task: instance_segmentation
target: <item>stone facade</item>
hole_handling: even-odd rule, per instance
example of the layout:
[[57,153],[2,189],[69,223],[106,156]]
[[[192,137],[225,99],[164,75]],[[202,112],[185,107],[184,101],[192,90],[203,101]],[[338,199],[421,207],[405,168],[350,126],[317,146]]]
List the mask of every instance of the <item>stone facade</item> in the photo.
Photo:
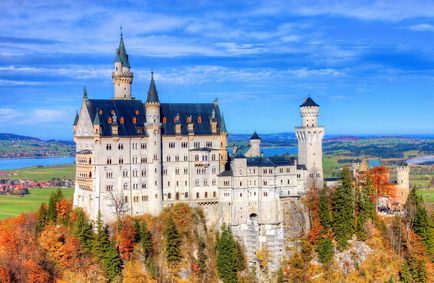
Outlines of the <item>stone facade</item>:
[[237,149],[230,157],[228,150],[226,125],[217,102],[202,104],[186,104],[160,103],[154,79],[152,75],[146,103],[136,99],[131,96],[132,74],[122,37],[116,56],[113,73],[114,99],[89,99],[85,90],[81,109],[74,122],[74,138],[76,145],[76,185],[74,195],[74,206],[83,208],[93,221],[100,211],[105,222],[111,222],[121,215],[142,215],[148,213],[156,216],[166,206],[181,202],[203,209],[209,224],[216,228],[224,224],[229,225],[236,236],[242,240],[249,261],[255,262],[255,251],[266,248],[270,256],[271,268],[278,268],[281,257],[287,253],[288,239],[300,237],[309,230],[309,220],[307,212],[300,200],[312,180],[322,182],[322,139],[325,129],[317,125],[319,107],[310,97],[300,107],[302,125],[296,129],[299,146],[299,160],[292,157],[278,156],[265,157],[261,155],[261,138],[254,132],[249,146]]

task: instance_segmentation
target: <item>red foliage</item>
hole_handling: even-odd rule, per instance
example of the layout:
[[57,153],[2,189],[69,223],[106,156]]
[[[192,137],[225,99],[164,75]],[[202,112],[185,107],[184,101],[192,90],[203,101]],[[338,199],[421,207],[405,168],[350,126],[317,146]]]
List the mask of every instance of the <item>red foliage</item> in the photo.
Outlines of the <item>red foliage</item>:
[[119,230],[116,236],[117,242],[118,240],[118,246],[121,257],[124,260],[129,260],[130,256],[134,249],[134,244],[135,240],[136,232],[133,226],[131,218],[126,218],[120,222],[119,225]]
[[194,262],[191,264],[191,270],[196,273],[199,273],[200,271],[200,267],[198,263]]
[[317,241],[319,235],[324,228],[321,224],[320,222],[319,215],[319,210],[318,206],[319,200],[319,190],[321,190],[314,185],[312,186],[311,186],[307,192],[306,197],[306,203],[309,209],[311,221],[311,228],[308,235],[309,242],[313,244]]
[[390,198],[390,199],[394,199],[396,196],[396,187],[389,183],[389,172],[387,167],[383,166],[378,166],[371,169],[370,170],[370,174],[373,186],[375,190],[375,195],[377,199],[380,196],[386,196]]

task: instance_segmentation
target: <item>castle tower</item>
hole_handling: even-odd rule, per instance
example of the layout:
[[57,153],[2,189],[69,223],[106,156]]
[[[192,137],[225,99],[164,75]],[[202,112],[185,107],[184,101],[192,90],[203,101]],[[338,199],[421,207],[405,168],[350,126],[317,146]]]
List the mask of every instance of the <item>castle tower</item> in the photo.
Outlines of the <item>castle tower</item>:
[[146,112],[146,120],[145,127],[149,136],[148,145],[148,165],[149,163],[148,172],[148,181],[150,192],[149,196],[152,201],[149,202],[150,207],[149,211],[154,215],[158,215],[162,209],[163,194],[162,189],[162,160],[161,156],[162,152],[161,135],[160,104],[152,72],[151,75],[151,79],[147,99],[145,104]]
[[410,188],[409,177],[410,167],[406,164],[402,166],[398,166],[396,169],[397,178],[397,182],[398,194],[397,192],[398,201],[402,206],[406,203],[409,193]]
[[114,70],[112,73],[112,79],[114,86],[114,99],[131,99],[131,85],[133,81],[133,74],[130,70],[130,66],[123,39],[122,31],[121,33],[119,47],[116,51],[116,56],[114,62]]
[[302,120],[302,126],[295,129],[298,142],[298,164],[305,165],[308,171],[308,179],[316,181],[318,185],[322,185],[323,176],[322,161],[322,142],[324,134],[324,127],[319,127],[317,120],[319,112],[319,105],[314,102],[309,96],[300,107],[300,112]]
[[261,141],[260,137],[258,135],[255,130],[249,141],[250,145],[248,152],[246,152],[245,156],[248,157],[257,157],[261,155],[260,147]]

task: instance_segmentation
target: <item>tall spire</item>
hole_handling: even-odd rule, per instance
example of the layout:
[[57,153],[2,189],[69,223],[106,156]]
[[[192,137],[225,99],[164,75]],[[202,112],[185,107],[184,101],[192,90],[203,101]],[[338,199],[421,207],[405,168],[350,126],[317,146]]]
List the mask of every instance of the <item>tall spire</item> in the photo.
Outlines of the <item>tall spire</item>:
[[78,123],[79,118],[78,111],[76,111],[76,113],[73,125],[76,126]]
[[87,88],[85,85],[83,88],[83,99],[87,100],[88,99],[88,95]]
[[223,113],[221,116],[220,132],[221,133],[227,133],[227,131],[224,118]]
[[115,63],[116,62],[121,62],[124,67],[130,68],[129,60],[128,59],[128,55],[126,52],[125,45],[123,39],[123,35],[122,28],[121,26],[121,30],[119,47],[116,51]]
[[156,88],[153,73],[153,71],[151,71],[151,80],[148,92],[148,95],[146,103],[159,103],[158,92]]
[[93,124],[96,125],[100,125],[99,113],[99,109],[97,107],[95,115],[94,122]]

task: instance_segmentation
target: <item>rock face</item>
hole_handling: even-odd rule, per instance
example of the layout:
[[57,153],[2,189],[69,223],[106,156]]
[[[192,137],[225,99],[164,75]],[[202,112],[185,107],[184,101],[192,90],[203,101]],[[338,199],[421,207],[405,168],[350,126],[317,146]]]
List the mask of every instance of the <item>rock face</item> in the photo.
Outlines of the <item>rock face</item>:
[[373,251],[365,242],[355,240],[355,238],[348,242],[350,243],[350,247],[346,250],[342,252],[336,251],[334,259],[337,263],[343,274],[347,275],[357,267],[361,265],[367,258],[369,254]]

